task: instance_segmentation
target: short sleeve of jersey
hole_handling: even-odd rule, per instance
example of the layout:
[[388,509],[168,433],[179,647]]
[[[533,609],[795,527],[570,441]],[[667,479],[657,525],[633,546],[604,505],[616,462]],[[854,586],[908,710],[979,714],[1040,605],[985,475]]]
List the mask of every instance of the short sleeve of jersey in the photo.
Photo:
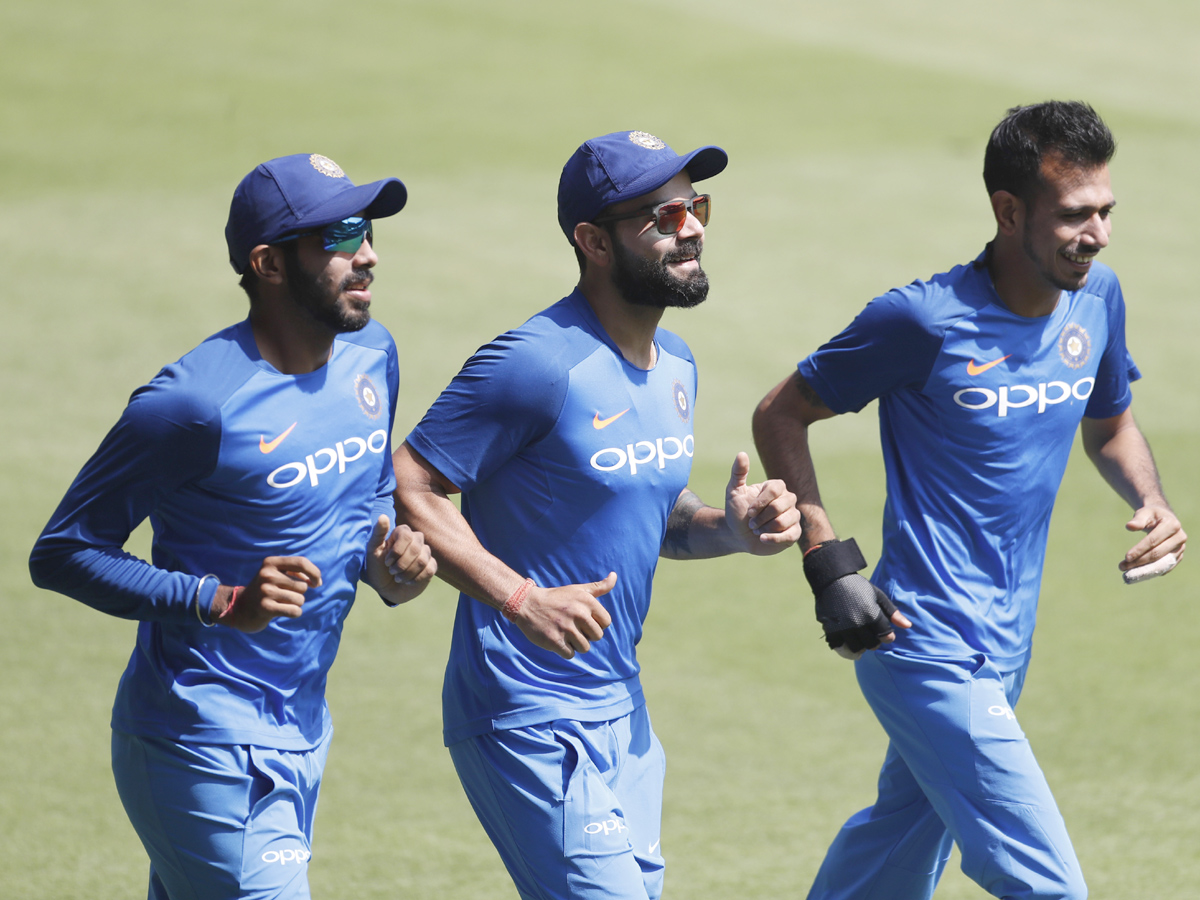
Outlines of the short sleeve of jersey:
[[468,491],[486,479],[519,450],[545,436],[553,426],[566,395],[569,373],[560,355],[546,353],[546,340],[537,341],[537,332],[527,323],[524,327],[500,336],[475,352],[406,439],[410,446],[462,491]]
[[1086,417],[1096,419],[1109,418],[1123,412],[1132,402],[1131,382],[1140,379],[1141,374],[1128,351],[1125,341],[1125,306],[1119,281],[1111,268],[1095,262],[1086,291],[1104,299],[1108,315],[1108,339],[1097,370],[1095,384],[1084,413]]
[[891,391],[904,387],[920,388],[928,378],[941,342],[941,334],[931,316],[931,305],[924,302],[920,284],[915,284],[907,288],[891,291],[871,301],[846,329],[798,364],[798,372],[835,413],[857,412],[873,400]]

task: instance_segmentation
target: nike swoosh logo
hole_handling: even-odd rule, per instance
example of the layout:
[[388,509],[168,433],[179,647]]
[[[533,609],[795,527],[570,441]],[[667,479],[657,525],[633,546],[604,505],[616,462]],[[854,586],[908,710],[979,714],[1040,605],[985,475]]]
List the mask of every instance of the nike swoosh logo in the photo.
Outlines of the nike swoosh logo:
[[596,413],[592,424],[594,428],[598,430],[606,427],[618,419],[627,412],[630,410],[627,407],[626,409],[606,419],[601,419],[598,412]]
[[649,853],[652,854],[656,851],[660,844],[660,840],[656,840],[649,848]]
[[1010,354],[996,360],[977,366],[973,359],[968,362],[967,371],[970,376],[975,376],[987,371],[1010,357]]
[[277,437],[269,442],[261,435],[259,449],[264,454],[268,454],[278,447],[281,442],[289,435],[296,426],[296,421]]

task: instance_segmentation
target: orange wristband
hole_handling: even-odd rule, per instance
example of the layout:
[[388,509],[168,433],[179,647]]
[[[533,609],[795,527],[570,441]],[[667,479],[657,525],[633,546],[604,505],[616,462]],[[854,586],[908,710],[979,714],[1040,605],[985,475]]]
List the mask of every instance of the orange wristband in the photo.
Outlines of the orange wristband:
[[244,586],[237,586],[233,587],[229,604],[224,611],[222,611],[218,617],[218,621],[225,618],[230,615],[236,603],[239,593],[244,590]]
[[524,582],[520,585],[506,601],[500,611],[506,618],[515,623],[515,616],[523,604],[529,591],[534,585],[533,579],[526,578]]

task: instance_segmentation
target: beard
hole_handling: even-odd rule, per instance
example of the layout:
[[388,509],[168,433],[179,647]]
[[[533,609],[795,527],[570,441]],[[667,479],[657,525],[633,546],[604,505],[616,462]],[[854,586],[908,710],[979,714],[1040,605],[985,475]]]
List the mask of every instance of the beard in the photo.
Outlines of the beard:
[[368,268],[354,268],[335,288],[319,276],[311,274],[303,269],[295,252],[290,252],[285,255],[285,271],[293,301],[316,322],[326,327],[336,334],[361,331],[370,321],[371,317],[369,308],[357,305],[354,301],[349,301],[345,307],[338,304],[338,297],[353,286],[361,288],[369,286],[375,277]]
[[[707,276],[698,264],[702,245],[698,238],[678,242],[675,249],[656,260],[649,259],[628,250],[614,235],[612,244],[614,249],[613,283],[623,298],[631,304],[661,309],[672,308],[690,308],[698,305],[706,299],[709,288]],[[682,277],[669,269],[671,263],[691,258],[697,259],[697,270]]]

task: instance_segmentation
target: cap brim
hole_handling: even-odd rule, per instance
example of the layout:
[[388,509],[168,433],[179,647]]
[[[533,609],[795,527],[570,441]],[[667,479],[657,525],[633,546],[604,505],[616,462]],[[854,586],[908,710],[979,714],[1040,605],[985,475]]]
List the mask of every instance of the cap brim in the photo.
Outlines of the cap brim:
[[709,145],[693,151],[685,156],[685,167],[692,182],[700,181],[715,176],[724,170],[728,163],[727,153],[720,147],[713,145]]
[[372,219],[389,217],[402,210],[407,200],[406,186],[397,178],[387,178],[379,181],[357,186],[341,192],[313,210],[289,229],[289,233],[320,227],[360,214]]
[[596,210],[589,218],[581,221],[589,221],[599,215],[603,208],[653,192],[664,185],[685,169],[690,180],[696,182],[719,174],[727,166],[728,156],[722,148],[710,145],[695,150],[687,154],[675,157],[654,168],[648,170],[622,189],[619,197],[612,199],[600,210]]

